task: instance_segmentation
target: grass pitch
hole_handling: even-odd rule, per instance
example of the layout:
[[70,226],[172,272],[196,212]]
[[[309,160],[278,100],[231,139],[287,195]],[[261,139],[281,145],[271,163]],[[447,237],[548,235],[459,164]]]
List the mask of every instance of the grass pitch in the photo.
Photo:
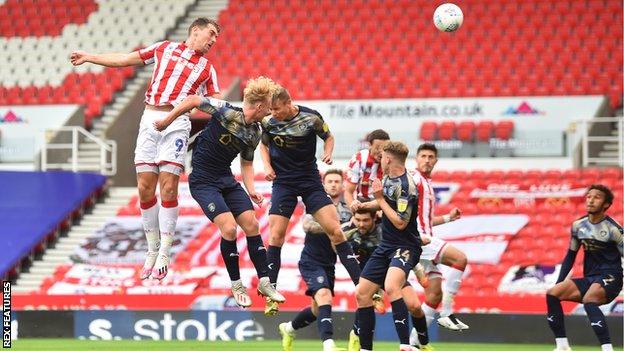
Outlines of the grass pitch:
[[[111,351],[115,350],[124,351],[144,350],[151,351],[161,350],[166,351],[188,350],[249,351],[281,351],[281,345],[280,341],[246,341],[242,342],[234,341],[225,342],[191,341],[99,341],[68,339],[25,339],[13,341],[12,350],[29,350],[64,351],[68,350],[95,351]],[[432,343],[436,351],[552,351],[555,345],[517,344],[487,344],[465,343]],[[320,341],[316,340],[294,340],[293,351],[317,351],[322,349]],[[375,342],[375,351],[398,351],[398,343]],[[588,347],[573,346],[573,351],[582,351],[597,350],[600,346]],[[346,348],[347,342],[339,339],[337,346]]]

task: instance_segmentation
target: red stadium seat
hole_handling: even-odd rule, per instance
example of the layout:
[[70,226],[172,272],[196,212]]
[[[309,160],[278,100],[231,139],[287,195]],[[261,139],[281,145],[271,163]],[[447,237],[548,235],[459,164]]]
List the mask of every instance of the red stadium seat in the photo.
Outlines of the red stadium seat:
[[438,131],[438,139],[441,140],[451,140],[455,139],[455,130],[456,126],[455,122],[451,121],[445,121],[440,124]]
[[420,138],[421,140],[430,141],[436,140],[437,123],[433,122],[423,122],[421,125],[420,134]]
[[457,139],[464,142],[471,142],[475,139],[474,138],[475,123],[471,121],[463,121],[465,122],[460,122],[457,127]]
[[482,120],[477,124],[476,131],[476,137],[477,141],[488,142],[493,135],[493,133],[494,125],[492,121]]

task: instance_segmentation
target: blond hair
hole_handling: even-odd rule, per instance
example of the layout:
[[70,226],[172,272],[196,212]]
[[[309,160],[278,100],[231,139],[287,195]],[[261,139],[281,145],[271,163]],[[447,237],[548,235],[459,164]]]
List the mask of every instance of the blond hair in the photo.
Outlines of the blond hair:
[[383,151],[392,155],[396,158],[402,163],[404,164],[407,158],[409,151],[407,145],[402,142],[398,141],[388,141],[382,146],[382,151]]
[[256,78],[248,80],[245,88],[243,94],[243,101],[249,104],[260,103],[266,102],[268,98],[271,99],[272,95],[277,87],[277,85],[272,79],[262,76]]

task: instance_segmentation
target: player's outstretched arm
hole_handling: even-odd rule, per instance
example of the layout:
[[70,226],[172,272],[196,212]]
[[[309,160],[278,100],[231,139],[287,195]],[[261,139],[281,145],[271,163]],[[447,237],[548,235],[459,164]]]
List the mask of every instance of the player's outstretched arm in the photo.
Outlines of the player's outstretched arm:
[[255,191],[254,174],[253,161],[246,160],[241,157],[240,161],[241,163],[241,172],[243,183],[249,195],[251,200],[255,203],[259,205],[263,202],[263,196]]
[[199,107],[202,103],[202,97],[195,95],[191,95],[186,98],[172,110],[169,113],[163,120],[159,120],[154,122],[154,126],[156,130],[161,131],[167,128],[175,119],[184,114],[190,111],[194,108]]
[[130,53],[115,53],[95,54],[91,54],[84,51],[77,50],[72,52],[70,56],[70,61],[72,65],[77,66],[87,62],[109,67],[122,67],[138,65],[143,65],[144,63],[140,56],[138,50]]
[[453,208],[450,212],[442,216],[434,216],[433,220],[432,221],[432,225],[435,226],[453,221],[458,220],[461,216],[461,212],[459,208]]

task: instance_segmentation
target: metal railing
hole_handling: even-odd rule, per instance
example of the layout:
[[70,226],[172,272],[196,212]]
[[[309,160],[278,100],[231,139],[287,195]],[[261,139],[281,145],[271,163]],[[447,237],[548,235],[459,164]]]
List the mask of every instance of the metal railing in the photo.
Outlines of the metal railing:
[[[117,143],[113,140],[102,140],[81,127],[72,126],[74,127],[63,127],[51,129],[46,129],[44,132],[41,155],[41,169],[44,171],[51,169],[67,169],[68,165],[73,172],[77,172],[82,170],[97,171],[104,175],[111,176],[115,175],[117,171]],[[89,163],[85,164],[79,164],[79,147],[81,143],[81,139],[89,140],[99,146],[99,162],[96,164]],[[71,150],[71,155],[69,162],[53,163],[48,163],[48,150]],[[53,133],[56,139],[61,139],[61,134],[71,132],[71,142],[63,143],[49,143],[46,137],[49,133]]]
[[[624,166],[624,153],[623,149],[624,145],[624,132],[624,119],[621,117],[601,117],[588,120],[582,120],[577,122],[581,125],[582,149],[582,163],[583,167],[587,167],[590,163],[597,164],[616,164],[621,167]],[[617,142],[618,147],[617,150],[617,159],[610,157],[594,157],[590,156],[589,144],[596,142],[604,143],[607,142]],[[617,135],[603,135],[599,136],[593,135],[589,135],[590,131],[592,125],[598,123],[613,123],[617,123]]]

